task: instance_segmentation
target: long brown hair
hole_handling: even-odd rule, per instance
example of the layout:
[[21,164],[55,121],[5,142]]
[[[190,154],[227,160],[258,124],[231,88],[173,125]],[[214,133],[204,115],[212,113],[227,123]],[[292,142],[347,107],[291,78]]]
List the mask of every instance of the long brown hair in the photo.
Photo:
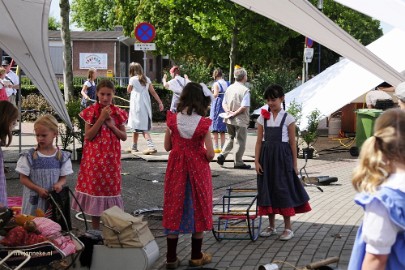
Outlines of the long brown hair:
[[131,64],[130,62],[129,71],[131,77],[132,77],[137,75],[141,85],[145,86],[147,83],[147,79],[145,75],[144,74],[142,66],[139,63],[133,62]]
[[[0,145],[3,146],[8,146],[11,144],[12,138],[12,123],[18,119],[18,114],[19,116],[18,110],[12,103],[2,100],[4,101],[0,101]],[[8,141],[7,143],[7,139],[8,137]]]
[[358,165],[355,169],[353,174],[352,183],[354,187],[357,191],[373,192],[376,191],[378,186],[385,182],[394,169],[394,162],[405,164],[405,111],[396,108],[387,110],[380,116],[376,120],[374,128],[374,135],[368,138],[362,145]]
[[88,71],[88,74],[87,79],[90,80],[94,80],[93,75],[94,77],[94,74],[98,71],[94,68],[90,68]]
[[208,106],[210,105],[211,101],[210,97],[204,95],[202,86],[199,83],[192,82],[187,83],[182,92],[179,99],[179,103],[177,107],[177,112],[181,112],[186,109],[187,111],[187,115],[191,115],[195,111],[198,115],[205,116],[208,110]]

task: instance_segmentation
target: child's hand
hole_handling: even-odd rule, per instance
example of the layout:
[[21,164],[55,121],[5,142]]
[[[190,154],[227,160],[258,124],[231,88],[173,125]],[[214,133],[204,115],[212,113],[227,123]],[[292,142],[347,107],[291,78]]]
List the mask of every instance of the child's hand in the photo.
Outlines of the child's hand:
[[62,190],[63,186],[63,184],[58,182],[53,185],[53,190],[54,190],[58,193]]
[[47,198],[48,196],[49,195],[47,190],[41,187],[40,186],[37,192],[38,194],[41,198]]
[[106,123],[107,127],[111,128],[115,126],[115,122],[114,119],[110,118],[109,118],[105,120],[105,125]]
[[111,110],[110,106],[107,106],[103,108],[100,115],[100,117],[104,122],[107,119],[109,119],[111,114]]
[[255,162],[255,168],[258,175],[262,175],[263,174],[263,170],[259,162]]

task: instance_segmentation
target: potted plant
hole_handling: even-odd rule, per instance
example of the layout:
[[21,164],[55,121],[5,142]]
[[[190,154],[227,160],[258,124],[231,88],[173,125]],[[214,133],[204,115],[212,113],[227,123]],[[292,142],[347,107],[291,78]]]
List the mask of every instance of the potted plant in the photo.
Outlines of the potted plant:
[[303,148],[303,156],[305,159],[305,157],[309,159],[313,158],[314,148],[313,149],[313,144],[316,140],[318,137],[318,126],[321,119],[321,114],[319,110],[315,109],[307,116],[308,124],[307,128],[304,130],[300,132],[300,136],[305,143],[307,148]]
[[302,104],[299,103],[294,100],[290,102],[288,106],[287,113],[288,113],[293,116],[295,120],[296,130],[296,141],[297,153],[299,153],[299,144],[300,128],[299,128],[302,116]]

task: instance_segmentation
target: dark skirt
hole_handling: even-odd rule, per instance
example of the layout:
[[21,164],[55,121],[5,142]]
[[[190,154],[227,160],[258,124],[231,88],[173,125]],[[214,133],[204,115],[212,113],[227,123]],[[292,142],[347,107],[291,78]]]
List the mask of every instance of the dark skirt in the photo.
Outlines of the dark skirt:
[[302,183],[296,174],[293,167],[293,162],[291,149],[289,143],[283,142],[275,142],[263,141],[259,161],[263,170],[263,174],[257,176],[259,214],[279,214],[291,216],[297,213],[309,212],[311,209],[308,203],[309,197]]
[[212,123],[210,127],[210,131],[221,133],[222,132],[226,132],[226,125],[223,121],[223,118],[219,117],[219,114],[224,112],[224,110],[222,106],[222,102],[225,95],[221,94],[211,103],[210,116],[211,121],[212,119]]

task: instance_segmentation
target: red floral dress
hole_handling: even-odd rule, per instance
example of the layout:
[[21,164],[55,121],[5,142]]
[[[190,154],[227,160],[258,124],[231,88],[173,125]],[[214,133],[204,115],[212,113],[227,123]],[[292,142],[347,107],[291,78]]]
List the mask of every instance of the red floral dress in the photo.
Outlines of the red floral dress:
[[[123,209],[123,202],[121,196],[121,147],[120,140],[104,123],[95,137],[91,140],[84,139],[83,155],[80,166],[76,188],[76,196],[85,213],[92,216],[100,216],[103,211],[115,205]],[[86,123],[93,125],[100,115],[102,108],[100,104],[96,103],[82,111],[79,115]],[[111,105],[111,116],[114,120],[117,127],[124,125],[128,118],[127,112],[117,107]],[[74,199],[72,203],[72,208],[77,211],[81,211]]]
[[212,121],[202,116],[197,126],[191,139],[187,139],[180,136],[177,123],[177,114],[167,111],[167,125],[171,132],[172,149],[170,153],[165,177],[164,192],[164,198],[163,227],[170,231],[180,230],[180,224],[185,222],[184,220],[186,215],[183,215],[183,210],[187,201],[186,194],[186,190],[187,182],[191,187],[191,201],[193,210],[193,214],[194,232],[202,232],[212,229],[212,180],[209,162],[206,157],[206,150],[204,147],[204,138],[207,133]]

